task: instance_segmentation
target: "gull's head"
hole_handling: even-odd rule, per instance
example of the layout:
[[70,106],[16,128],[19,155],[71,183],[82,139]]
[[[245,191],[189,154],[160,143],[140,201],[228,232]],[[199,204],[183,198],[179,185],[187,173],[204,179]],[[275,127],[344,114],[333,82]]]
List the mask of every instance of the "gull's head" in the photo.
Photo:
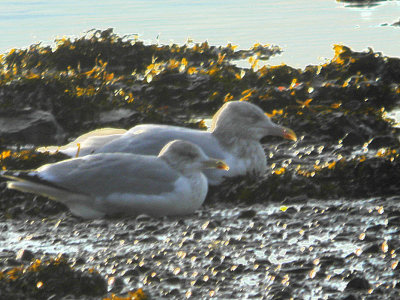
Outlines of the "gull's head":
[[296,141],[297,138],[294,132],[290,129],[273,123],[263,110],[251,103],[243,101],[232,101],[224,104],[217,112],[214,116],[212,122],[211,131],[218,136],[233,136],[235,137],[258,141],[265,136],[270,135],[279,136]]
[[160,152],[159,157],[163,159],[171,166],[177,170],[183,173],[189,172],[198,171],[211,168],[216,169],[229,170],[228,166],[225,162],[221,160],[208,157],[201,148],[194,144],[193,143],[181,140],[174,140],[165,145]]

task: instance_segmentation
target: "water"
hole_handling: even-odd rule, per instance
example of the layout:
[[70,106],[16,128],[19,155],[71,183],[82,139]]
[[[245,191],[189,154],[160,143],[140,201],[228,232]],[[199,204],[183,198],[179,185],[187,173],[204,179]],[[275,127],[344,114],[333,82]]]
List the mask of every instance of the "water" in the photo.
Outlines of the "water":
[[222,45],[232,42],[242,48],[248,48],[257,42],[282,46],[284,54],[271,60],[271,65],[283,62],[296,67],[303,67],[308,64],[318,64],[333,56],[332,45],[336,43],[342,43],[358,51],[371,47],[387,56],[400,56],[400,28],[389,25],[399,20],[400,10],[400,1],[387,1],[373,7],[349,7],[342,3],[327,0],[247,1],[196,0],[186,1],[179,0],[163,1],[158,0],[136,1],[120,0],[114,1],[94,0],[80,1],[20,0],[20,1],[0,1],[0,53],[15,48],[26,47],[34,43],[52,44],[55,38],[65,36],[79,36],[91,28],[102,29],[113,27],[118,34],[138,34],[140,39],[150,42],[159,42],[166,44],[173,42],[181,44],[190,38],[198,42],[208,40],[211,44]]

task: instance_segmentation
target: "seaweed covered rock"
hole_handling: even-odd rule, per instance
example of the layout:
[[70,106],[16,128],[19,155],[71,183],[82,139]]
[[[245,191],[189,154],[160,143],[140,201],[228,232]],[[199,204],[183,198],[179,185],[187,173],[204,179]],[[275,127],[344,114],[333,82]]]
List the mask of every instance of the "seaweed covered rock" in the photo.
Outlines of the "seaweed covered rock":
[[228,180],[222,185],[215,189],[211,189],[210,199],[216,200],[252,203],[257,202],[282,202],[282,201],[308,198],[321,199],[354,198],[358,199],[379,196],[399,195],[400,191],[398,183],[400,179],[400,149],[382,148],[377,151],[375,156],[371,155],[361,155],[346,159],[340,155],[341,159],[317,160],[317,164],[309,164],[309,160],[304,164],[300,164],[299,161],[290,163],[282,162],[273,163],[271,173],[261,178],[241,177]]
[[302,133],[313,143],[316,139],[328,142],[335,142],[349,134],[355,137],[354,144],[362,145],[378,135],[387,135],[394,136],[399,133],[398,129],[393,127],[394,122],[387,118],[387,112],[400,104],[400,59],[385,57],[370,50],[366,52],[353,52],[348,47],[336,45],[334,58],[328,63],[318,66],[307,66],[304,71],[294,69],[285,65],[273,67],[263,67],[257,71],[257,85],[245,97],[262,107],[265,111],[270,111],[279,122],[288,124]]
[[93,296],[99,296],[104,295],[107,291],[107,284],[104,278],[100,276],[97,272],[92,269],[84,272],[82,271],[74,270],[62,255],[57,258],[52,258],[45,261],[36,260],[27,266],[22,266],[6,269],[0,272],[0,298],[5,299],[46,299],[54,296],[59,298],[68,295],[73,295],[81,297],[82,295]]
[[[81,38],[72,41],[68,39],[59,40],[55,49],[36,45],[24,50],[13,49],[7,54],[2,56],[0,66],[0,109],[17,115],[22,110],[42,110],[51,113],[67,136],[80,134],[104,124],[104,113],[120,109],[129,110],[129,124],[120,124],[129,127],[141,122],[173,123],[182,124],[195,109],[196,104],[200,104],[197,110],[202,108],[202,113],[209,113],[209,109],[216,109],[221,103],[209,104],[206,111],[201,103],[205,101],[209,103],[209,97],[217,90],[225,90],[240,79],[240,69],[228,62],[233,60],[256,56],[260,59],[267,59],[280,51],[279,47],[256,45],[251,49],[235,51],[235,46],[217,47],[211,46],[207,43],[169,46],[145,45],[140,41],[119,37],[110,30],[96,31]],[[20,143],[25,142],[13,134],[14,141]]]
[[[256,45],[249,50],[236,51],[234,46],[218,47],[211,46],[206,43],[168,46],[144,45],[141,41],[118,37],[109,30],[102,32],[98,31],[75,40],[64,39],[59,41],[55,50],[37,45],[25,50],[13,50],[3,56],[0,66],[0,108],[17,113],[25,109],[42,110],[51,113],[68,138],[101,126],[119,126],[127,128],[142,122],[164,123],[187,126],[187,121],[194,115],[212,115],[225,101],[236,99],[253,102],[268,112],[279,122],[294,128],[311,141],[323,139],[327,142],[335,141],[350,133],[354,138],[352,143],[363,144],[376,135],[390,136],[397,132],[392,123],[386,116],[386,112],[400,103],[400,59],[386,57],[372,51],[364,52],[354,52],[346,46],[334,46],[335,55],[330,62],[319,66],[309,66],[302,71],[285,65],[259,67],[259,62],[279,52],[279,47]],[[248,58],[252,68],[241,68],[235,65],[235,59]]]

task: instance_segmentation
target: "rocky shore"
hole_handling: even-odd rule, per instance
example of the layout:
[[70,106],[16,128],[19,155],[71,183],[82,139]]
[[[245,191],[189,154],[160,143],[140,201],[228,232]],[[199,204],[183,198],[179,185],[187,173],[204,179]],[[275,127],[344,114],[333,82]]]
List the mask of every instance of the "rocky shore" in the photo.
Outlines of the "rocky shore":
[[[400,103],[400,59],[388,57],[372,50],[357,53],[342,45],[335,45],[332,59],[325,64],[298,69],[285,65],[269,66],[263,63],[281,51],[279,47],[259,44],[248,50],[238,50],[232,45],[216,47],[206,43],[181,45],[147,45],[133,38],[116,36],[111,30],[91,32],[77,40],[61,39],[55,48],[36,45],[24,50],[14,49],[0,57],[0,169],[29,169],[66,158],[60,154],[52,155],[35,152],[37,146],[64,143],[90,130],[103,127],[129,128],[139,123],[160,123],[205,129],[205,121],[227,100],[249,101],[258,105],[277,123],[294,129],[299,139],[296,143],[266,137],[264,144],[270,170],[263,178],[235,178],[210,191],[203,209],[194,215],[181,219],[170,218],[154,219],[146,217],[85,221],[72,217],[64,206],[43,198],[7,190],[4,182],[0,182],[0,298],[29,299],[77,299],[214,298],[320,299],[398,299],[400,292],[398,258],[400,223],[399,195],[400,189],[399,126],[389,115]],[[249,68],[240,67],[241,60],[248,60]]]

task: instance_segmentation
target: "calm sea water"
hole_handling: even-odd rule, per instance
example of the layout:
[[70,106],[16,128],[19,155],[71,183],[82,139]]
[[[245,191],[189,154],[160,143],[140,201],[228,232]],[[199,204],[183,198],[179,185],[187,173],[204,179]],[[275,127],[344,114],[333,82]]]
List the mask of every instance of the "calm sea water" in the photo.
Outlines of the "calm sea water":
[[[148,0],[144,1],[120,0],[111,1],[97,0],[71,0],[67,1],[51,0],[20,0],[16,1],[0,1],[0,53],[15,48],[26,47],[34,43],[52,44],[55,38],[65,36],[79,36],[91,28],[102,29],[113,27],[118,34],[139,34],[140,39],[150,42],[159,42],[166,44],[173,42],[183,44],[189,37],[198,43],[207,40],[213,45],[222,45],[232,42],[242,48],[248,48],[256,42],[279,45],[284,49],[284,54],[271,60],[271,64],[278,64],[282,62],[298,67],[322,62],[333,55],[332,44],[342,43],[360,51],[370,47],[389,56],[400,56],[400,27],[390,26],[400,18],[400,1],[387,1],[373,7],[352,8],[343,3],[332,0],[311,0],[261,1],[253,0],[243,1],[233,0],[229,1],[215,0]],[[389,26],[380,26],[386,22]]]

